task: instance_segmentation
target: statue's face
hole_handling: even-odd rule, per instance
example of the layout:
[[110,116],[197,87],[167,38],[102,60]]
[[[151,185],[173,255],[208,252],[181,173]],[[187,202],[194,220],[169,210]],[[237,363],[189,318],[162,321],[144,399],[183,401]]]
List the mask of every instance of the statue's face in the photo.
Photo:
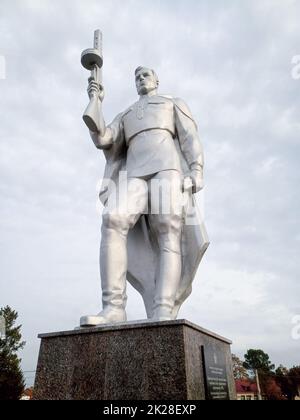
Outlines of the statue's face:
[[139,95],[144,95],[156,89],[157,89],[157,82],[156,78],[151,70],[146,68],[142,68],[136,73],[136,77],[135,78],[137,91]]

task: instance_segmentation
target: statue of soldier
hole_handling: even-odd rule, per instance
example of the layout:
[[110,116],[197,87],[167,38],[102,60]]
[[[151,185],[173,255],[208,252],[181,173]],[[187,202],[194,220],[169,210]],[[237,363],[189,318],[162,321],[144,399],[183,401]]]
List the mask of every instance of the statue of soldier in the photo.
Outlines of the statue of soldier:
[[[114,205],[107,205],[110,189],[106,182],[100,194],[100,198],[104,204],[100,253],[100,264],[103,310],[96,316],[83,316],[80,321],[81,327],[126,321],[126,279],[142,294],[146,308],[148,318],[155,320],[170,320],[175,319],[181,304],[191,292],[191,284],[200,261],[208,245],[208,241],[203,223],[196,226],[186,226],[182,203],[183,186],[185,181],[191,180],[191,195],[203,189],[203,153],[195,122],[188,107],[182,99],[157,94],[159,81],[155,71],[145,67],[138,67],[135,71],[135,81],[139,100],[116,117],[110,125],[106,126],[101,110],[99,115],[101,131],[89,131],[96,148],[104,150],[107,161],[104,178],[118,185],[118,199]],[[154,181],[162,182],[169,186],[165,195],[168,195],[169,211],[161,211],[161,203],[158,194],[152,194],[151,187]],[[89,79],[88,94],[98,96],[100,108],[104,95],[103,87],[93,79]],[[126,182],[120,182],[119,176],[122,170],[127,172]]]

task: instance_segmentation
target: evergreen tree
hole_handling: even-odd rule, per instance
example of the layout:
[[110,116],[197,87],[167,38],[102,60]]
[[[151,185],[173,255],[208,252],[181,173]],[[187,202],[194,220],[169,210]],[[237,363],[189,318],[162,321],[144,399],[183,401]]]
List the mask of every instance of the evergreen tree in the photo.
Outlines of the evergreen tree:
[[14,311],[8,306],[0,309],[0,315],[5,321],[5,336],[0,338],[0,400],[17,400],[20,398],[25,386],[23,375],[20,366],[21,361],[18,357],[17,352],[24,347],[25,343],[22,339],[21,332],[21,325],[15,326],[16,321],[18,317],[18,313]]
[[245,359],[244,366],[247,369],[257,370],[264,373],[270,373],[274,370],[275,366],[271,362],[268,354],[267,354],[262,350],[249,349],[245,355],[244,356]]

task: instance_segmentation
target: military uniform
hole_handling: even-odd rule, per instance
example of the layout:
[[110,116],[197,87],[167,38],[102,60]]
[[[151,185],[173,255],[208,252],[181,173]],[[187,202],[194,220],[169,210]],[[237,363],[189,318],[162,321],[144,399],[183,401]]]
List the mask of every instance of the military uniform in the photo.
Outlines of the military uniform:
[[120,141],[120,137],[124,137],[127,147],[127,158],[126,169],[129,176],[134,176],[138,177],[152,174],[166,170],[173,170],[182,171],[182,167],[178,153],[174,141],[176,136],[179,141],[179,145],[189,167],[195,164],[199,167],[203,167],[203,154],[201,144],[198,137],[197,127],[187,106],[182,100],[159,95],[143,97],[137,102],[123,113],[119,114],[109,127],[106,136],[106,142],[111,142]]
[[[176,293],[178,290],[182,272],[181,237],[183,219],[181,202],[183,174],[192,169],[203,169],[203,154],[197,131],[197,127],[187,106],[181,99],[158,95],[145,95],[123,113],[119,114],[107,128],[100,145],[96,137],[91,134],[97,148],[106,149],[107,164],[104,178],[117,179],[120,169],[127,170],[128,182],[119,185],[119,198],[114,205],[107,205],[103,212],[102,235],[100,258],[103,309],[126,307],[127,240],[128,233],[137,223],[142,215],[146,213],[151,230],[155,233],[159,255],[155,269],[155,291],[151,294],[152,303],[143,295],[146,304],[148,316],[170,319],[176,317],[180,302],[174,310]],[[168,214],[160,212],[161,206],[157,196],[153,197],[149,194],[153,180],[166,181],[171,187],[164,197],[168,196],[170,207]],[[99,194],[106,203],[108,192],[107,187]],[[181,297],[187,293],[181,291]],[[152,212],[148,212],[151,204]],[[122,160],[119,156],[126,156]]]

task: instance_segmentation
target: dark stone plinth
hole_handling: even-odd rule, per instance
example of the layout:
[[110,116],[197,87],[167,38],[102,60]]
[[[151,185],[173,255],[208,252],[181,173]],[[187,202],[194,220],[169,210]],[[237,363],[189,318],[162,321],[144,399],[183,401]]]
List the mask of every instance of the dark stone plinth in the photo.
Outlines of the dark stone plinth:
[[[152,322],[145,321],[39,335],[42,338],[35,383],[34,399],[52,399],[139,400],[178,400],[235,399],[235,390],[231,362],[230,341],[185,320],[174,320],[176,321]],[[213,377],[214,373],[224,378],[220,388]],[[211,371],[211,364],[215,364],[218,369]],[[214,386],[218,387],[212,392]]]

